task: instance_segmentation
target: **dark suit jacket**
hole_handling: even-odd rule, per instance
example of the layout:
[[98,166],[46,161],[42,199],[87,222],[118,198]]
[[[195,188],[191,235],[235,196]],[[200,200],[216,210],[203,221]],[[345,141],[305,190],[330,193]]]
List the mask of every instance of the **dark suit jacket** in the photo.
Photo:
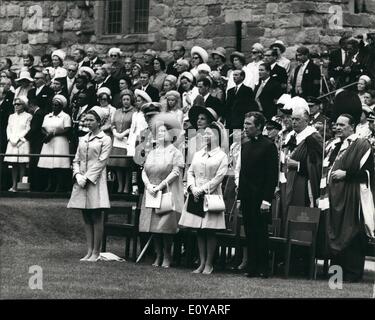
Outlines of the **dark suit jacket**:
[[250,140],[242,145],[241,152],[241,167],[239,175],[239,184],[238,199],[248,201],[253,206],[259,210],[261,202],[264,200],[271,203],[273,198],[278,179],[278,152],[275,144],[265,136],[259,135],[255,141]]
[[100,65],[100,66],[106,63],[98,57],[97,58],[95,62],[96,63],[92,63],[92,62],[90,59],[89,64],[88,66],[93,69],[95,67],[93,66]]
[[29,141],[30,143],[30,147],[31,153],[40,153],[41,150],[43,145],[43,137],[42,130],[41,130],[45,114],[40,108],[33,114],[33,116],[30,123],[30,129],[28,133],[26,134],[25,139]]
[[285,68],[281,67],[280,65],[276,64],[272,70],[271,69],[270,77],[280,83],[284,93],[285,92],[286,92],[288,76],[286,71]]
[[328,73],[329,77],[333,77],[335,79],[341,75],[342,71],[334,70],[338,67],[343,67],[344,63],[343,63],[341,50],[340,48],[335,50],[334,50],[330,53],[328,69]]
[[[112,96],[113,96],[117,93],[120,92],[119,85],[119,83],[114,77],[110,76],[109,78],[104,81],[104,83],[99,87],[106,87],[110,89],[111,91]],[[98,89],[99,88],[96,88],[96,92]]]
[[[302,89],[302,94],[301,96],[305,98],[309,96],[318,97],[320,94],[320,81],[321,77],[320,68],[310,60],[306,67],[304,71],[301,85]],[[292,96],[296,96],[296,81],[297,75],[301,67],[302,66],[298,66],[295,70],[294,75],[292,86]]]
[[[282,87],[281,89],[281,84],[276,80],[272,78],[270,78],[267,82],[262,91],[259,97],[259,100],[261,104],[263,111],[264,116],[269,120],[274,116],[277,114],[277,110],[276,103],[277,99],[282,95],[283,91]],[[260,83],[254,88],[255,96],[259,89],[260,85]]]
[[7,143],[7,136],[6,131],[9,117],[14,111],[13,103],[14,95],[15,94],[10,91],[9,90],[6,94],[4,99],[0,105],[0,152],[4,153],[6,151]]
[[167,74],[173,75],[177,77],[179,76],[179,75],[176,68],[173,66],[177,63],[173,61],[172,62],[168,64],[166,71]]
[[226,127],[230,129],[243,129],[244,118],[246,113],[252,111],[257,111],[258,108],[254,100],[254,93],[252,89],[242,84],[235,95],[235,87],[228,90],[225,109],[226,123]]
[[150,85],[148,85],[146,89],[146,93],[150,96],[153,102],[159,102],[160,98],[160,94],[158,89]]
[[28,92],[27,97],[29,100],[32,99],[36,99],[38,107],[39,107],[44,114],[46,114],[52,112],[52,99],[55,94],[52,88],[48,87],[49,86],[44,86],[37,96],[36,93],[36,88],[33,88]]

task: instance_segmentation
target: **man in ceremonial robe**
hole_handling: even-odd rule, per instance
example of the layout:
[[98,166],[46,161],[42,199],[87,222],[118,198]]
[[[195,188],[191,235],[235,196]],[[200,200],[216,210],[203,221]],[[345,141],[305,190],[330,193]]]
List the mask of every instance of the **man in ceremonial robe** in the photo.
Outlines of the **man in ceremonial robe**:
[[328,224],[329,246],[333,257],[330,264],[342,266],[344,281],[353,282],[360,281],[363,276],[367,241],[367,237],[374,237],[374,204],[373,200],[374,184],[374,156],[372,148],[368,140],[360,138],[354,133],[354,127],[355,123],[353,117],[347,114],[340,115],[336,122],[336,132],[342,143],[338,145],[339,150],[328,175],[329,220]]
[[286,138],[286,142],[283,151],[285,156],[286,174],[286,184],[285,193],[282,197],[283,207],[287,210],[283,213],[282,220],[282,226],[284,231],[287,217],[288,206],[316,207],[320,192],[319,183],[320,185],[322,158],[322,138],[315,128],[308,125],[310,120],[308,110],[300,106],[296,106],[293,111],[292,116],[292,123],[293,129]]

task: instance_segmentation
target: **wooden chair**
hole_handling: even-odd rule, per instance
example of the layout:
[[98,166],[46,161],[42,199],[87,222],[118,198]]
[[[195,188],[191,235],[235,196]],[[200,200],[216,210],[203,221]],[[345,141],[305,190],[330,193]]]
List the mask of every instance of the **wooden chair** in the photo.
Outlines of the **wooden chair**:
[[293,246],[297,246],[309,248],[309,279],[316,278],[316,273],[315,275],[316,267],[315,255],[316,251],[316,243],[318,224],[313,222],[303,222],[292,220],[288,221],[288,229],[286,241],[285,252],[285,277],[287,278],[289,274],[291,251]]
[[[288,212],[287,218],[287,222],[285,225],[285,229],[284,234],[288,235],[285,237],[280,236],[282,230],[280,225],[281,223],[274,218],[273,221],[274,227],[273,234],[269,236],[269,249],[272,253],[272,258],[271,275],[273,274],[275,262],[275,254],[280,253],[285,259],[284,275],[288,278],[289,272],[289,266],[287,266],[287,260],[286,258],[288,245],[289,221],[295,221],[301,223],[313,223],[316,227],[316,231],[313,239],[309,230],[304,230],[297,232],[292,233],[293,237],[297,236],[299,237],[291,239],[296,240],[308,242],[314,240],[314,254],[315,256],[317,232],[319,223],[320,215],[320,209],[316,208],[300,207],[294,206],[290,206]],[[279,229],[276,227],[279,226]]]
[[[107,237],[112,236],[122,237],[125,238],[125,248],[124,255],[125,259],[129,259],[135,261],[137,257],[138,237],[138,233],[140,209],[140,201],[131,203],[126,206],[114,206],[109,209],[105,212],[103,237],[102,244],[102,251],[105,252],[107,244]],[[109,221],[109,217],[116,215],[125,218],[125,223],[120,223],[112,221]]]

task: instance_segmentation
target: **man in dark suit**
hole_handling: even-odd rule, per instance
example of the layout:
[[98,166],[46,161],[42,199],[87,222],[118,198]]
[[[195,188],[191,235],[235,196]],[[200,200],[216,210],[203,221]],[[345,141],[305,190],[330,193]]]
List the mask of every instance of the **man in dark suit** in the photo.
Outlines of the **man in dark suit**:
[[339,44],[340,48],[332,51],[329,57],[328,74],[330,78],[330,82],[333,84],[336,84],[343,71],[344,67],[344,65],[348,57],[346,46],[347,40],[349,39],[346,35],[339,40]]
[[224,115],[224,109],[223,104],[218,98],[214,97],[210,94],[211,82],[207,77],[201,77],[203,78],[199,78],[197,82],[197,86],[199,91],[199,95],[195,98],[193,102],[193,106],[199,105],[200,106],[209,107],[213,109],[220,116],[218,117],[223,117]]
[[255,100],[259,107],[259,111],[260,109],[268,121],[273,117],[273,116],[277,114],[277,108],[276,103],[282,94],[283,91],[279,82],[273,78],[271,78],[271,66],[267,63],[262,63],[259,67],[259,84],[255,88]]
[[97,56],[97,52],[94,47],[89,47],[87,50],[87,56],[89,60],[89,67],[94,70],[106,63]]
[[248,261],[246,276],[268,278],[268,225],[271,219],[271,205],[278,179],[278,152],[275,144],[262,134],[266,119],[260,112],[251,112],[245,115],[244,126],[245,133],[249,140],[242,145],[240,163],[239,182],[236,178],[236,183],[238,187],[238,198],[241,202],[241,206],[247,243]]
[[233,79],[236,86],[232,88],[228,91],[226,102],[225,110],[226,120],[226,127],[229,129],[242,129],[245,116],[245,114],[251,111],[256,111],[258,109],[254,100],[254,94],[253,90],[249,87],[243,84],[245,77],[245,72],[242,70],[233,70]]
[[284,93],[286,92],[287,86],[288,77],[287,72],[284,68],[277,64],[278,55],[278,51],[276,50],[268,49],[264,54],[264,62],[270,64],[271,68],[271,72],[270,74],[271,78],[279,82]]
[[300,96],[305,98],[309,96],[316,97],[320,96],[320,85],[321,75],[320,68],[310,60],[310,56],[309,49],[305,47],[298,47],[296,54],[296,59],[300,64],[295,70],[293,79],[292,84],[292,96]]
[[45,76],[42,72],[36,72],[35,76],[34,77],[35,83],[35,87],[30,90],[29,91],[27,95],[28,100],[35,100],[36,104],[40,108],[42,113],[46,114],[51,112],[52,110],[52,99],[55,94],[53,89],[45,85],[46,81]]
[[[29,141],[30,145],[30,154],[40,154],[43,144],[43,139],[42,126],[45,114],[42,110],[38,105],[38,101],[36,97],[29,99],[28,108],[28,112],[33,116],[30,123],[30,131],[26,134],[25,139]],[[40,157],[30,157],[29,169],[30,187],[32,191],[42,191],[44,187],[42,184],[42,179],[40,179],[41,170],[39,170],[37,166]]]
[[90,67],[90,62],[88,58],[86,56],[86,52],[82,49],[76,49],[75,51],[74,49],[73,55],[74,61],[77,63],[78,69],[84,66],[89,67]]
[[185,54],[185,47],[181,45],[177,45],[172,49],[173,57],[173,61],[168,64],[166,71],[167,74],[170,74],[176,76],[177,78],[179,74],[176,68],[176,65],[179,60],[183,59],[183,58]]
[[96,91],[102,87],[106,87],[110,89],[111,91],[112,96],[113,96],[120,91],[119,87],[119,83],[111,74],[111,68],[112,68],[111,64],[104,64],[102,67],[97,69],[95,73],[95,78],[96,85],[95,89]]
[[5,153],[7,146],[7,135],[6,131],[8,123],[9,116],[14,112],[13,101],[14,97],[14,93],[10,91],[11,84],[11,80],[8,78],[2,78],[0,82],[0,152]]
[[146,71],[141,71],[140,76],[140,80],[141,86],[142,84],[141,90],[145,91],[151,98],[153,102],[159,102],[160,98],[159,90],[151,85],[150,84],[150,72]]

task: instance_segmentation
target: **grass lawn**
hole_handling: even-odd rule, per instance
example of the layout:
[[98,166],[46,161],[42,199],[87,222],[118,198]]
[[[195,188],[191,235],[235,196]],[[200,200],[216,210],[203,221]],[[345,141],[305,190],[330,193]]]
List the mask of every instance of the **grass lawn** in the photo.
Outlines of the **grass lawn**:
[[[160,298],[164,299],[219,298],[280,298],[315,297],[319,298],[336,297],[370,298],[373,294],[373,272],[367,272],[365,282],[357,284],[344,284],[343,290],[330,290],[327,280],[310,281],[303,279],[283,279],[279,278],[263,279],[248,279],[240,275],[227,272],[217,272],[209,276],[190,274],[191,269],[181,268],[164,269],[152,267],[150,260],[138,265],[132,262],[99,262],[95,263],[79,262],[85,251],[84,236],[79,213],[65,209],[67,200],[0,198],[0,299],[7,299],[73,299],[94,298],[110,299],[114,298],[143,299]],[[31,290],[28,285],[31,274],[28,273],[29,266],[37,265],[43,268],[43,290]],[[122,241],[111,240],[108,245],[108,250],[119,255],[123,252]]]

